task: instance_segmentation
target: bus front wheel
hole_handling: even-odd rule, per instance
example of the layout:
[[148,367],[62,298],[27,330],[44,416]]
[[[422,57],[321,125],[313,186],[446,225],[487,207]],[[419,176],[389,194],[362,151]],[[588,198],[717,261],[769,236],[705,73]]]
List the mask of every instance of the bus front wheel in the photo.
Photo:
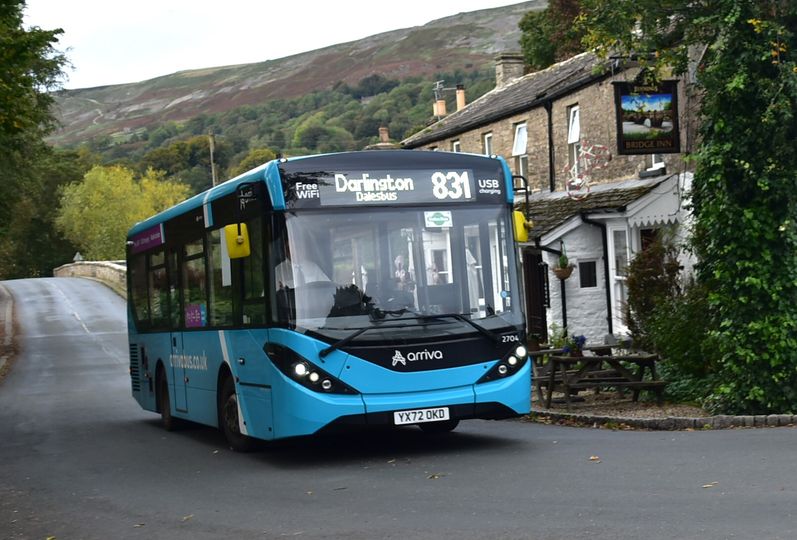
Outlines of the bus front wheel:
[[233,379],[229,376],[224,379],[219,405],[219,420],[220,428],[230,446],[234,451],[243,452],[248,452],[253,450],[255,446],[255,441],[246,435],[241,433],[239,419],[239,410],[237,396]]

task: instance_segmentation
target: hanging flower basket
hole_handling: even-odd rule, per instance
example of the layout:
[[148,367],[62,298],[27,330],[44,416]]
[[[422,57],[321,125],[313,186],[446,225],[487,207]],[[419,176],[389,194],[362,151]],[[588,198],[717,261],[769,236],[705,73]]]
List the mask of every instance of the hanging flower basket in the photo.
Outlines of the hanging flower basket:
[[558,279],[563,280],[569,278],[573,271],[574,266],[569,266],[565,267],[553,267],[552,269]]

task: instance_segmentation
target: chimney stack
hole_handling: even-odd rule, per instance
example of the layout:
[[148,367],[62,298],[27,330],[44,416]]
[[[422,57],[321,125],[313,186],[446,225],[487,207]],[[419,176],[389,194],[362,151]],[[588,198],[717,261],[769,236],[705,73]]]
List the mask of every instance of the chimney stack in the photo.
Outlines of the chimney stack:
[[465,92],[464,85],[458,84],[456,87],[456,110],[458,111],[465,107],[466,103]]
[[379,127],[379,135],[380,143],[389,143],[389,128],[387,127]]
[[436,117],[446,116],[447,110],[445,99],[439,99],[434,102],[433,108],[433,112]]
[[522,54],[518,52],[507,52],[499,54],[495,58],[496,88],[500,88],[517,79],[524,75],[525,64]]

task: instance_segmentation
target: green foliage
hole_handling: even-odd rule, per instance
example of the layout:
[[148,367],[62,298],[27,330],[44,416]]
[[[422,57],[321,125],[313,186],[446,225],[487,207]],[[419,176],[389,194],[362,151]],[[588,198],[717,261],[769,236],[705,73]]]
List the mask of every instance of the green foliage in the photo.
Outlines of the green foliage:
[[[380,74],[366,77],[353,87],[341,82],[330,89],[288,99],[271,100],[257,105],[248,105],[217,114],[204,113],[183,123],[169,122],[148,129],[122,140],[102,137],[88,142],[89,149],[99,154],[102,164],[122,164],[143,172],[149,167],[166,172],[167,178],[176,179],[191,186],[193,192],[204,190],[212,185],[206,132],[216,134],[216,161],[219,179],[223,180],[249,169],[240,165],[252,149],[267,149],[275,154],[291,155],[361,149],[378,141],[378,127],[388,126],[392,140],[401,140],[426,126],[432,120],[433,80],[445,80],[447,85],[464,84],[470,102],[493,88],[495,75],[490,71],[457,71],[450,73],[438,73],[428,80],[414,78],[401,81],[387,79]],[[446,94],[449,110],[455,110],[454,92]]]
[[650,334],[653,320],[663,305],[680,296],[680,265],[676,246],[668,239],[660,236],[643,250],[637,253],[629,265],[626,283],[628,292],[628,299],[625,309],[625,320],[635,344],[641,349],[650,350],[654,348],[653,338]]
[[276,156],[274,152],[269,148],[252,148],[247,154],[238,164],[230,169],[229,176],[234,177],[274,159]]
[[705,340],[702,344],[703,355],[717,371],[708,401],[715,411],[752,414],[797,412],[797,217],[797,86],[797,3],[784,0],[720,0],[696,3],[685,0],[663,3],[652,0],[582,0],[590,43],[606,50],[657,52],[654,67],[673,66],[677,74],[687,72],[690,51],[702,53],[696,71],[702,92],[701,146],[697,154],[693,187],[694,247],[699,258],[698,281],[706,292]]
[[54,49],[61,31],[23,27],[23,0],[9,0],[0,5],[0,149],[0,170],[3,176],[0,185],[0,279],[50,274],[51,263],[60,259],[64,251],[71,248],[53,230],[50,217],[55,189],[61,181],[69,181],[67,168],[52,161],[52,152],[42,142],[44,136],[51,131],[54,121],[51,115],[52,96],[48,91],[56,89],[60,81],[61,70],[66,61],[63,55]]
[[576,0],[550,0],[547,8],[541,11],[531,11],[525,14],[518,25],[522,33],[520,41],[522,54],[528,67],[534,70],[541,70],[555,63],[571,57],[584,51],[581,41],[583,37],[583,31],[573,23],[580,14],[580,2]]
[[186,198],[189,191],[188,187],[178,183],[164,180],[162,173],[150,170],[138,181],[134,176],[134,172],[119,166],[104,167],[96,166],[85,174],[82,182],[71,184],[63,188],[60,207],[56,219],[56,224],[66,237],[73,241],[88,260],[111,260],[124,258],[126,233],[133,224],[169,207]]

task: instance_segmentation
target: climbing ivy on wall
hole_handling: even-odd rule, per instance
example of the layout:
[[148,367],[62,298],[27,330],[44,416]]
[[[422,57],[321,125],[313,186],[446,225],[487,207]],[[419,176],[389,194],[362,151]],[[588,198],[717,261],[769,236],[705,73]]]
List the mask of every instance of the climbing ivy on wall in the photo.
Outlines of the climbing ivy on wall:
[[657,0],[584,0],[580,20],[588,30],[587,42],[606,51],[647,52],[654,67],[671,66],[682,75],[691,67],[702,94],[700,141],[695,157],[696,168],[693,186],[694,248],[699,259],[697,278],[708,292],[707,343],[702,344],[708,361],[717,366],[718,372],[708,403],[715,411],[752,414],[797,412],[797,117],[797,3],[787,0],[680,0],[663,3]]

